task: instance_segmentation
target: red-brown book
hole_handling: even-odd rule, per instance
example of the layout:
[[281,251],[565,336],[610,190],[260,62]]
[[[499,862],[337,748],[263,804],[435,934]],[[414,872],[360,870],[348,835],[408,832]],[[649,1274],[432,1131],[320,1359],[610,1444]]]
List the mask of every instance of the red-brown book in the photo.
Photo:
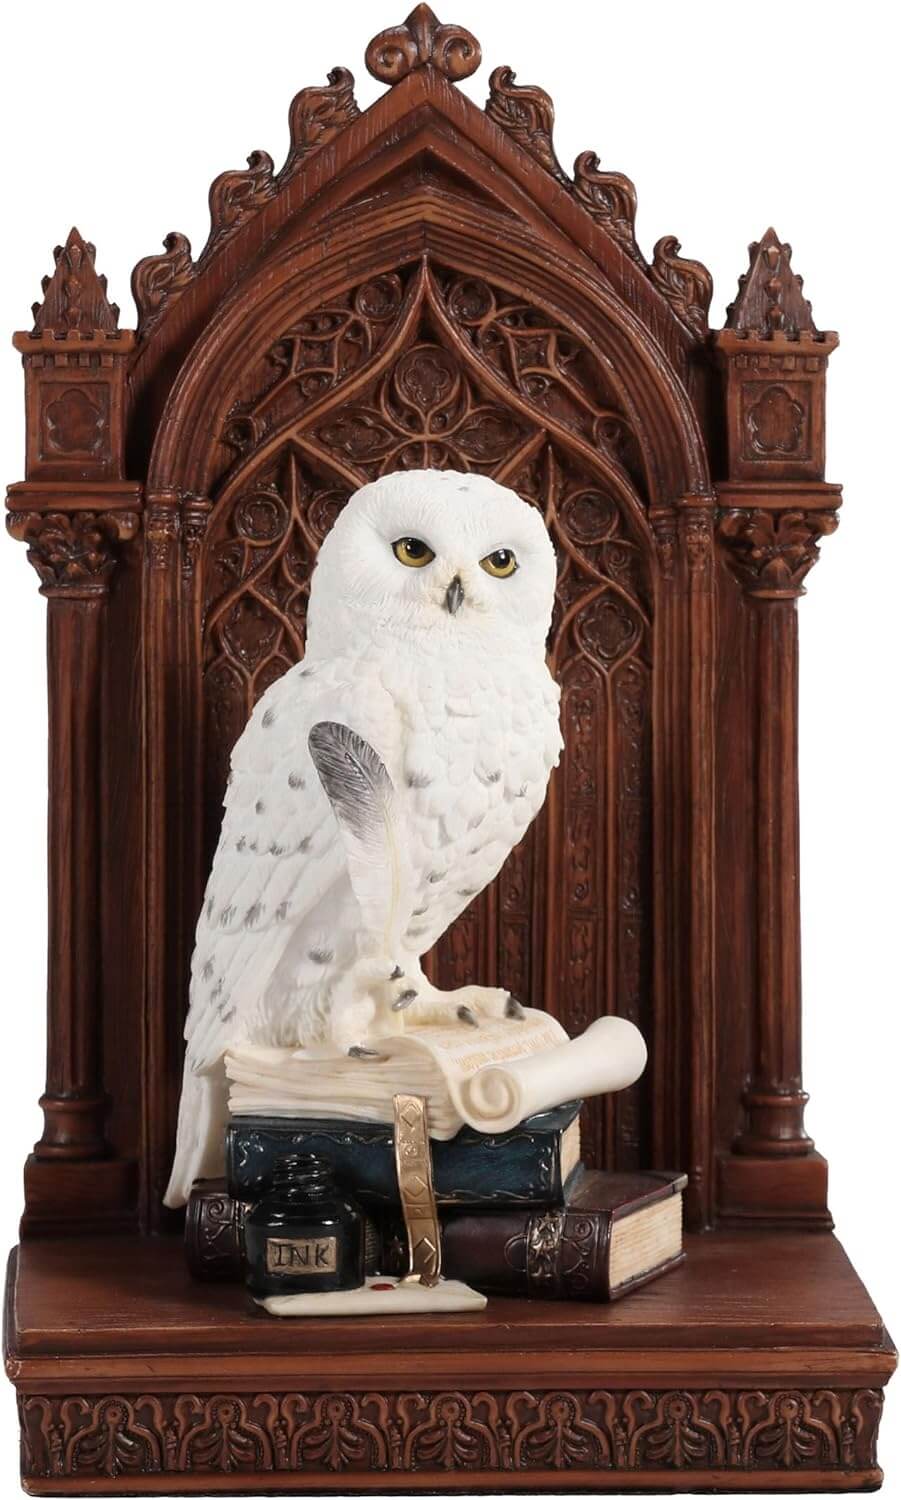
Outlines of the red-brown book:
[[[583,1170],[573,1177],[564,1206],[450,1211],[441,1213],[442,1271],[488,1294],[540,1298],[596,1301],[615,1300],[679,1264],[684,1257],[682,1242],[682,1194],[687,1180],[683,1174],[659,1172],[613,1173]],[[187,1255],[194,1274],[204,1279],[238,1279],[242,1274],[243,1204],[227,1196],[224,1181],[196,1183],[189,1205],[186,1226]],[[370,1238],[369,1265],[385,1273],[402,1274],[406,1269],[406,1244],[402,1223],[384,1218],[376,1236]]]

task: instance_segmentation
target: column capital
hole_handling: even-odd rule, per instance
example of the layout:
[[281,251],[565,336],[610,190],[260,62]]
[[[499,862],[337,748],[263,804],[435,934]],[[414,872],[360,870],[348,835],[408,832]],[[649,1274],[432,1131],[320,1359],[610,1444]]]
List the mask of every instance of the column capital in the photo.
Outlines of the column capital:
[[105,595],[117,560],[119,544],[133,539],[140,527],[141,487],[133,484],[58,484],[28,482],[8,487],[6,529],[16,539],[27,543],[28,559],[39,575],[42,593],[47,596],[92,597]]
[[751,504],[720,509],[717,521],[717,533],[726,550],[731,567],[748,594],[759,599],[794,599],[804,594],[804,579],[819,557],[818,541],[836,531],[838,523],[837,510],[821,508],[809,510],[797,508],[781,509]]

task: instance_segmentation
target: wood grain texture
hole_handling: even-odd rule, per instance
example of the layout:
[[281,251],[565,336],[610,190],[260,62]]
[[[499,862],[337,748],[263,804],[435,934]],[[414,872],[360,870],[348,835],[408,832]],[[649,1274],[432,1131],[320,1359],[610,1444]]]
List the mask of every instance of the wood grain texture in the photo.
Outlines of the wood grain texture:
[[7,1368],[19,1387],[26,1481],[100,1482],[112,1493],[152,1491],[208,1476],[230,1489],[316,1490],[328,1475],[365,1488],[380,1474],[404,1489],[457,1481],[500,1490],[555,1474],[554,1485],[628,1486],[641,1476],[654,1487],[700,1486],[777,1488],[793,1474],[799,1487],[850,1488],[878,1481],[874,1449],[883,1384],[894,1365],[894,1352],[870,1300],[832,1237],[753,1232],[688,1237],[686,1265],[633,1297],[608,1305],[492,1300],[483,1314],[312,1322],[299,1343],[296,1328],[261,1314],[238,1286],[192,1282],[176,1243],[106,1237],[72,1243],[33,1240],[22,1246],[12,1269],[7,1324]]
[[[636,241],[636,188],[588,147],[568,172],[555,153],[553,100],[504,64],[491,73],[485,110],[455,86],[479,66],[477,38],[421,5],[370,43],[365,62],[387,89],[362,113],[346,67],[295,94],[284,164],[259,149],[211,185],[209,237],[197,257],[178,231],[134,267],[138,329],[121,330],[92,246],[74,229],[56,255],[31,327],[14,335],[26,372],[26,477],[8,490],[9,532],[26,543],[48,602],[51,904],[45,1133],[27,1167],[25,1233],[62,1237],[23,1245],[10,1372],[21,1390],[25,1479],[33,1492],[140,1489],[290,1488],[299,1471],[318,1487],[445,1486],[618,1488],[699,1484],[723,1488],[874,1485],[875,1391],[893,1364],[873,1309],[831,1239],[790,1232],[829,1225],[825,1165],[803,1128],[797,845],[797,604],[822,539],[835,530],[841,489],[824,479],[826,366],[838,336],[817,329],[787,245],[770,230],[753,246],[724,330],[709,331],[710,275],[668,233],[647,256]],[[598,1167],[685,1169],[689,1224],[718,1231],[692,1243],[687,1270],[604,1313],[523,1305],[449,1327],[333,1329],[300,1396],[284,1329],[251,1317],[220,1288],[198,1303],[173,1239],[143,1236],[180,1227],[160,1206],[173,1146],[192,933],[216,834],[229,752],[260,693],[302,655],[310,574],[322,539],[350,492],[379,473],[428,463],[492,474],[542,511],[560,560],[550,653],[562,691],[567,751],[542,813],[491,889],[454,925],[428,963],[442,983],[500,982],[577,1030],[601,1011],[625,1013],[647,1033],[652,1063],[642,1083],[586,1112],[585,1157]],[[407,1366],[424,1394],[400,1393],[384,1354],[405,1331]],[[528,1357],[514,1389],[501,1344]],[[315,1386],[328,1356],[336,1406]],[[129,1241],[70,1238],[126,1226]],[[155,1386],[128,1360],[152,1351]]]

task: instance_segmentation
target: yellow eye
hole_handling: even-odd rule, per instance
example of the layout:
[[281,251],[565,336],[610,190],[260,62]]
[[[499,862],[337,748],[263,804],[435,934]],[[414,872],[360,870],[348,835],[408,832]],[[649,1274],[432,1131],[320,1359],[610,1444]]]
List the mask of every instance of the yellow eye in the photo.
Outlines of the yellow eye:
[[427,566],[434,558],[435,554],[423,540],[413,537],[404,537],[399,539],[392,544],[394,554],[400,563],[408,567],[419,568]]
[[509,549],[501,548],[491,553],[482,559],[479,565],[490,575],[499,578],[505,578],[511,576],[517,569],[518,565],[515,553]]

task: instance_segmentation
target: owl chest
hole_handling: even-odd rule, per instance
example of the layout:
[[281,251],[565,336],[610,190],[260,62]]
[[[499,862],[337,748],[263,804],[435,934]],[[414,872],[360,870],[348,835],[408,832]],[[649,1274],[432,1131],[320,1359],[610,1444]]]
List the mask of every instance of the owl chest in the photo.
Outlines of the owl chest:
[[417,726],[407,741],[404,769],[404,792],[407,827],[416,884],[416,903],[410,930],[411,943],[429,946],[495,875],[542,805],[558,745],[555,708],[541,682],[514,673],[486,671],[470,680],[432,683],[424,695]]

